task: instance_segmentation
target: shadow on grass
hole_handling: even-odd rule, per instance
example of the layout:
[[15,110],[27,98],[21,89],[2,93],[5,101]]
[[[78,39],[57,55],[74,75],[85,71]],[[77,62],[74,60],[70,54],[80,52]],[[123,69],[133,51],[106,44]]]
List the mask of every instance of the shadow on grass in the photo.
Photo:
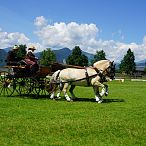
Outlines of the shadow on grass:
[[20,94],[22,95],[15,95],[15,97],[25,98],[32,99],[49,99],[50,97],[50,95],[41,95],[29,94],[30,95],[24,94]]
[[125,100],[123,99],[105,99],[104,98],[103,103],[105,103],[118,102],[125,102]]
[[[72,101],[79,102],[96,102],[94,98],[76,98]],[[115,99],[103,99],[103,102],[101,103],[105,103],[118,102],[125,102],[124,99],[117,99],[113,98]]]
[[[23,94],[25,95],[15,95],[15,97],[27,98],[34,99],[50,99],[50,95],[35,95],[33,94],[27,95]],[[85,98],[87,97],[83,98],[78,98],[78,97],[74,99],[73,98],[73,102],[96,102],[94,98]],[[106,99],[108,98],[104,99],[103,97],[103,102],[101,103],[105,103],[120,102],[125,102],[125,100],[123,99],[116,98],[110,99]],[[63,96],[61,99],[57,99],[56,95],[55,98],[55,100],[60,101],[66,101],[66,100]]]

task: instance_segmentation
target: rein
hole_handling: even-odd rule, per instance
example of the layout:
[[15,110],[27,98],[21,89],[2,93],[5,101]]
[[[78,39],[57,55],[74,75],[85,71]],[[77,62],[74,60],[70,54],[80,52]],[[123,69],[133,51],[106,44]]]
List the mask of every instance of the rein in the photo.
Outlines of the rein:
[[[86,77],[84,78],[83,78],[76,80],[71,81],[61,82],[62,83],[70,83],[79,81],[87,79]],[[91,76],[88,76],[88,80],[93,77],[97,76],[99,74],[95,74]],[[60,82],[59,82],[51,82],[55,84],[57,84],[55,83],[60,84]],[[89,86],[89,85],[88,84],[88,86]]]

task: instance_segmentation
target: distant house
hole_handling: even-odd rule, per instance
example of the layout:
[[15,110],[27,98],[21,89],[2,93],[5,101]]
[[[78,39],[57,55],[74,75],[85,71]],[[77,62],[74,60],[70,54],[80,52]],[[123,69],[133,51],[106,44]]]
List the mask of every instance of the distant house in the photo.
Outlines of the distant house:
[[146,66],[136,66],[136,70],[134,74],[134,76],[138,77],[144,75],[146,75],[146,71],[145,70]]

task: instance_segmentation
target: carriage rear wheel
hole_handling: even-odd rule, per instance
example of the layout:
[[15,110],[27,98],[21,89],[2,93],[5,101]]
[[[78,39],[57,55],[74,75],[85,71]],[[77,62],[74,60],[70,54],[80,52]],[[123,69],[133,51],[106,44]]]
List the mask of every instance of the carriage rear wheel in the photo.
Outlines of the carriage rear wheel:
[[24,96],[29,94],[31,92],[31,88],[33,88],[30,84],[30,78],[16,78],[16,82],[15,80],[16,84],[16,91],[20,96]]
[[12,77],[11,76],[8,72],[3,71],[1,72],[0,73],[0,96],[2,97],[7,96],[11,96],[14,92],[14,91],[16,88],[15,79]]

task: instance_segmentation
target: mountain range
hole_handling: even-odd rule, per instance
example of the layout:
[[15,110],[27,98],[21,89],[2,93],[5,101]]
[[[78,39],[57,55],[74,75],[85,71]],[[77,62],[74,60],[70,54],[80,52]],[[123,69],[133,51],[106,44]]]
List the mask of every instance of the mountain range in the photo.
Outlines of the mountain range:
[[[68,48],[61,48],[63,49],[55,50],[51,50],[56,54],[56,58],[57,62],[61,63],[65,63],[65,61],[67,58],[72,52],[73,51]],[[5,61],[6,59],[7,53],[11,48],[12,47],[7,47],[9,48],[0,49],[0,66],[4,66],[5,65]],[[82,51],[82,53],[88,57],[89,63],[94,57],[94,55],[93,54]],[[143,60],[142,60],[138,62],[136,62],[136,65],[139,66],[145,66],[146,64],[146,59],[145,59]],[[42,52],[39,52],[35,53],[36,57],[40,58],[40,53]],[[114,62],[117,64],[120,64],[118,63]]]
[[[61,63],[65,63],[65,61],[67,58],[72,52],[73,51],[68,48],[61,48],[63,49],[55,50],[51,50],[55,53],[57,62]],[[82,51],[83,54],[87,56],[89,61],[91,61],[94,57],[94,55],[86,52]],[[40,53],[42,52],[37,52],[35,55],[39,58],[40,58]]]
[[5,61],[6,59],[7,53],[4,49],[0,49],[0,66],[4,66],[5,65]]
[[[55,50],[51,50],[55,53],[56,57],[56,61],[60,63],[65,63],[65,61],[67,58],[72,52],[73,51],[68,48],[61,48],[63,49]],[[5,61],[6,59],[7,53],[11,48],[12,47],[7,47],[9,48],[0,49],[0,66],[2,66],[6,65]],[[81,52],[88,57],[89,61],[91,61],[94,57],[94,55],[83,51]],[[35,52],[36,57],[40,58],[40,56],[41,52],[37,52],[36,54]]]
[[[59,50],[54,50],[52,51],[56,54],[56,58],[58,62],[62,62],[63,64],[64,60],[66,60],[68,56],[72,53],[72,52],[73,51],[68,48],[64,48]],[[94,55],[86,52],[82,51],[83,54],[87,56],[89,61],[91,61],[94,57]]]

